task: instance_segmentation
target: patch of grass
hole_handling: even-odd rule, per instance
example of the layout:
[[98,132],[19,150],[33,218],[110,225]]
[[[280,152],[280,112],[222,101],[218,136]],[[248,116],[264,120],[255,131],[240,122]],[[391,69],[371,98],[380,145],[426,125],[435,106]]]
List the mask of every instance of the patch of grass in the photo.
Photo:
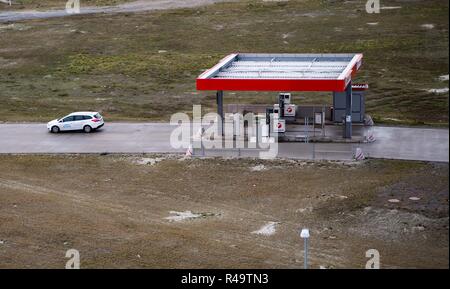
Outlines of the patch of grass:
[[[448,87],[448,81],[438,80],[439,76],[448,74],[448,1],[437,0],[408,2],[394,1],[390,4],[403,7],[393,10],[384,10],[379,14],[367,14],[364,9],[365,1],[305,1],[269,2],[253,0],[218,4],[203,7],[131,14],[75,16],[71,18],[28,21],[9,27],[0,26],[0,62],[3,66],[0,78],[0,120],[40,120],[50,117],[62,110],[67,111],[85,108],[102,111],[109,119],[168,120],[172,112],[192,110],[192,104],[202,104],[207,112],[215,109],[214,92],[196,92],[195,79],[201,72],[210,67],[226,55],[233,52],[328,53],[364,52],[364,64],[355,81],[369,83],[370,87],[366,100],[366,111],[379,123],[448,126],[448,93],[434,94],[426,90]],[[226,93],[225,103],[274,103],[275,93]],[[294,101],[299,104],[329,104],[332,100],[329,93],[294,93]],[[427,23],[435,25],[432,29],[421,27]],[[32,104],[37,110],[29,109]]]
[[81,75],[86,74],[90,75],[111,74],[127,75],[133,77],[144,76],[154,80],[160,84],[165,85],[170,85],[175,78],[186,81],[183,77],[190,79],[197,74],[200,69],[215,64],[212,60],[212,56],[206,55],[171,53],[156,53],[138,54],[133,53],[122,55],[100,55],[80,54],[74,55],[69,57],[68,67],[61,69],[62,73],[69,75]]
[[[64,9],[68,0],[12,0],[13,5],[11,6],[4,5],[3,3],[0,3],[0,10],[8,10],[29,9],[37,9],[39,10],[51,8],[55,8]],[[86,6],[111,6],[120,4],[126,2],[133,1],[131,0],[80,0],[81,7]]]

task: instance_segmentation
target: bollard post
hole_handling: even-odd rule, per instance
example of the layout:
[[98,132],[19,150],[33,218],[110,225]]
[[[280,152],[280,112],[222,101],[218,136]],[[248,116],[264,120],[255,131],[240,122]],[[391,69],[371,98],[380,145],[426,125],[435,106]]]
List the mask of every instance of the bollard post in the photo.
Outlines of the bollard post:
[[301,238],[304,239],[304,269],[308,269],[308,240],[310,236],[309,229],[304,228],[306,229],[302,229],[300,235]]

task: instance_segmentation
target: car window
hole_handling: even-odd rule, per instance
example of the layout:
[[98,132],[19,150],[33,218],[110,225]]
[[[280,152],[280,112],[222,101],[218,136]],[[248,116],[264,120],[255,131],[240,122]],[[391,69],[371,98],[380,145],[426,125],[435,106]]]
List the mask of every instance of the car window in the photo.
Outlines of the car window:
[[85,115],[83,117],[84,120],[88,120],[92,118],[91,116]]
[[73,121],[73,116],[69,116],[65,118],[64,117],[63,122],[69,122]]
[[74,115],[74,121],[79,121],[84,120],[84,116],[80,115],[76,115],[75,117]]
[[98,112],[94,117],[98,119],[101,119],[102,117]]

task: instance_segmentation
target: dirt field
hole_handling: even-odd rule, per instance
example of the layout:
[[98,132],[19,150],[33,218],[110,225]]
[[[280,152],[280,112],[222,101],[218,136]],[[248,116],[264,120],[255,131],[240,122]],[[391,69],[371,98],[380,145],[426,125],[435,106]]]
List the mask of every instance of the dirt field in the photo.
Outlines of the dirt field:
[[380,251],[382,268],[449,268],[448,164],[372,160],[361,163],[343,163],[222,159],[184,159],[174,156],[72,156],[0,156],[0,268],[65,268],[65,251],[73,247],[81,252],[81,268],[302,268],[302,247],[298,234],[299,227],[308,227],[312,230],[311,245],[311,267],[348,268],[363,268],[366,262],[365,251],[374,248]]
[[[400,0],[382,4],[396,9],[384,9],[378,14],[366,14],[365,0],[351,1],[268,1],[244,0],[237,3],[222,3],[203,7],[152,12],[78,16],[0,24],[0,121],[46,121],[69,112],[86,110],[101,111],[109,120],[169,120],[171,113],[192,111],[192,104],[203,104],[207,110],[216,107],[213,93],[198,93],[195,89],[195,78],[226,55],[233,52],[330,53],[363,52],[365,57],[363,69],[357,80],[370,83],[370,88],[367,99],[367,112],[379,123],[448,126],[448,8],[449,2],[444,0]],[[226,93],[225,103],[274,103],[276,96],[272,93],[244,94]],[[313,103],[323,104],[332,102],[330,94],[296,93],[293,99],[299,104]]]

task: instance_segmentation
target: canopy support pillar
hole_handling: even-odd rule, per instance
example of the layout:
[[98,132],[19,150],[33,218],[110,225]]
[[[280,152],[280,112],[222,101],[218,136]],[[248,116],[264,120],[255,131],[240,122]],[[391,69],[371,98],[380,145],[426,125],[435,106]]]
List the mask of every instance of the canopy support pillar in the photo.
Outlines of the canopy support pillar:
[[347,86],[345,90],[346,96],[346,108],[345,112],[344,129],[344,133],[343,137],[347,139],[351,139],[352,137],[352,82],[350,81]]
[[223,136],[224,134],[223,125],[224,121],[223,106],[223,91],[217,91],[216,93],[217,109],[217,113],[219,117],[218,124],[218,131],[219,135]]

